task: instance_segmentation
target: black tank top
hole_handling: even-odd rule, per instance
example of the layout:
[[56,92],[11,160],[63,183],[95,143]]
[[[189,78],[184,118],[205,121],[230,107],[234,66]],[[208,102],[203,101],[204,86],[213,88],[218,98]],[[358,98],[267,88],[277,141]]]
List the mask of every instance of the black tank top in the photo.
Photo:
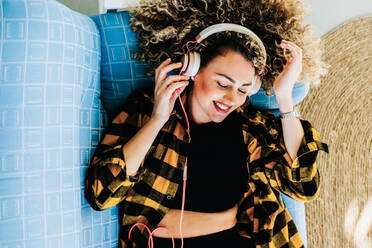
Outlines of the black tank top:
[[[201,124],[194,123],[190,114],[188,114],[191,138],[190,151],[188,158],[188,162],[184,210],[203,212],[217,212],[226,210],[233,207],[241,198],[244,192],[247,182],[246,155],[241,127],[241,122],[238,114],[234,111],[227,116],[222,122],[218,123],[212,122]],[[181,209],[182,201],[183,181],[179,186],[174,199],[170,203],[172,209]]]

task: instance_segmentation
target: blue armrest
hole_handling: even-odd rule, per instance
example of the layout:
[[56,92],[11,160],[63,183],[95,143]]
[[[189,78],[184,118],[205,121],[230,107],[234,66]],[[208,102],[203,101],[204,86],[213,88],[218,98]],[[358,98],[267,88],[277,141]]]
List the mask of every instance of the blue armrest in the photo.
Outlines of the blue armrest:
[[146,87],[154,84],[154,77],[146,77],[144,74],[145,68],[149,65],[146,63],[141,63],[131,57],[131,54],[138,51],[138,40],[136,35],[129,26],[129,20],[130,16],[128,12],[112,12],[91,17],[96,24],[101,35],[101,53],[102,57],[101,62],[101,98],[103,106],[113,119],[119,111],[120,107],[133,90]]
[[[271,93],[275,95],[271,96],[266,96],[265,92],[261,87],[258,92],[255,94],[249,97],[250,102],[253,107],[260,109],[264,109],[273,110],[274,114],[279,114],[278,109],[278,105],[274,91],[273,89]],[[294,85],[292,92],[292,100],[294,105],[297,105],[299,103],[305,98],[309,91],[309,83],[301,82],[296,82]]]

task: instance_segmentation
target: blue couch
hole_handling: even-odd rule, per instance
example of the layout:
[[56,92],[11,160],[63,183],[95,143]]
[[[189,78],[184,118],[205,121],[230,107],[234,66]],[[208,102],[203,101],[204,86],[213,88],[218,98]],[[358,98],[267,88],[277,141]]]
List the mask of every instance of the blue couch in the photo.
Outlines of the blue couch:
[[[0,72],[0,247],[42,248],[47,247],[116,247],[118,234],[118,211],[117,207],[98,212],[93,210],[84,199],[83,181],[88,164],[105,128],[126,98],[135,89],[153,84],[154,78],[148,78],[143,75],[146,65],[133,60],[130,54],[138,48],[136,35],[129,28],[129,16],[127,12],[109,13],[91,17],[80,14],[53,0],[1,0],[0,5]],[[305,243],[306,239],[305,211],[303,203],[297,202],[282,194],[283,199],[291,214]],[[252,104],[258,108],[266,108],[278,114],[275,97],[267,98],[261,90],[250,98]],[[293,98],[295,104],[303,100],[309,90],[308,84],[298,82],[295,86]]]

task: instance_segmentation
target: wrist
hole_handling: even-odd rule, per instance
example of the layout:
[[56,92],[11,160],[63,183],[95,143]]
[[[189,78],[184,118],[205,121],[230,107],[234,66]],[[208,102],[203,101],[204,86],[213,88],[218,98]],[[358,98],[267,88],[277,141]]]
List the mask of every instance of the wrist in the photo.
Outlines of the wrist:
[[291,95],[277,95],[276,98],[278,105],[278,107],[281,113],[285,113],[290,112],[294,110],[294,106],[293,102],[292,97]]
[[298,118],[302,117],[301,116],[296,106],[294,106],[293,111],[282,113],[282,111],[279,115],[279,118],[282,119],[286,119],[294,117]]

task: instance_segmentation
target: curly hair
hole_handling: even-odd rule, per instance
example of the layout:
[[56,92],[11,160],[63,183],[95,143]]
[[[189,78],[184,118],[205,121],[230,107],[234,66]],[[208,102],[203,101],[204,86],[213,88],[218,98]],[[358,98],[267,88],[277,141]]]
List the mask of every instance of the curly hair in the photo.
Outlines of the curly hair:
[[[235,23],[246,27],[253,31],[264,43],[267,55],[266,65],[268,69],[267,74],[262,74],[265,70],[264,58],[257,42],[247,35],[231,31],[220,32],[209,36],[199,44],[194,45],[192,49],[201,53],[201,69],[209,63],[214,56],[221,54],[228,48],[238,51],[246,58],[253,62],[256,72],[261,75],[262,87],[267,95],[271,95],[272,86],[275,79],[282,71],[287,61],[291,56],[291,52],[279,46],[283,39],[293,42],[302,49],[302,56],[303,68],[298,80],[319,86],[321,75],[326,75],[329,66],[321,60],[321,53],[320,38],[314,35],[310,24],[303,26],[302,23],[307,14],[304,4],[299,0],[241,0],[237,1],[229,0],[141,0],[139,6],[128,9],[130,16],[130,27],[136,33],[139,43],[139,52],[132,54],[132,58],[149,63],[149,68],[145,72],[145,76],[153,76],[156,68],[160,63],[169,57],[174,61],[180,61],[183,54],[188,52],[186,45],[187,41],[194,41],[197,34],[207,27],[217,23]],[[174,71],[179,74],[180,69]],[[208,54],[214,51],[212,55]]]

